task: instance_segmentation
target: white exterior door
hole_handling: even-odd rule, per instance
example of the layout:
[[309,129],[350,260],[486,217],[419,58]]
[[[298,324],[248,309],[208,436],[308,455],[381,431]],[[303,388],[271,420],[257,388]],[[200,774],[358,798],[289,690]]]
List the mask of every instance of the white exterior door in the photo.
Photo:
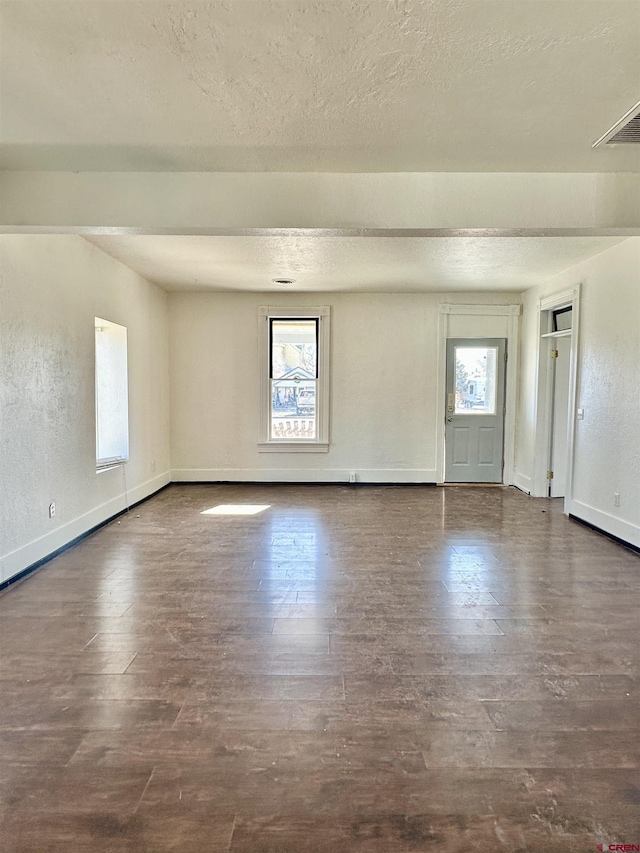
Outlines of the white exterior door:
[[499,483],[503,481],[503,453],[506,339],[447,339],[445,423],[445,482]]

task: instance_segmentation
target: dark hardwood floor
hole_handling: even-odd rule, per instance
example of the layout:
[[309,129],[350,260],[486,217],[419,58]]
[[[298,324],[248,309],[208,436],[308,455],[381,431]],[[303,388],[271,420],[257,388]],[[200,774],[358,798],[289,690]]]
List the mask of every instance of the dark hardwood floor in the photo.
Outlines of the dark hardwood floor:
[[[513,488],[199,486],[173,486],[91,536],[0,596],[0,849],[5,853],[122,853],[279,853],[531,851],[549,853],[595,851],[598,844],[640,844],[640,688],[638,652],[640,557],[563,516],[559,501],[533,500]],[[218,504],[269,504],[257,515],[201,515]]]

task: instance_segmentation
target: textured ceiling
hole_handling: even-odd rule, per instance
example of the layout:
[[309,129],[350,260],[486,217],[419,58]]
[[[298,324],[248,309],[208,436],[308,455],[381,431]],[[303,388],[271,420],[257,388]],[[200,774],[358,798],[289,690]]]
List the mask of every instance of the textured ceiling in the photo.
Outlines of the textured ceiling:
[[265,291],[284,290],[270,282],[275,277],[292,277],[297,281],[290,290],[306,292],[324,291],[387,292],[460,291],[487,290],[520,291],[545,281],[557,273],[620,242],[620,238],[604,237],[468,237],[446,238],[313,236],[301,235],[222,237],[164,236],[136,236],[90,237],[90,242],[166,289],[196,291],[219,290]]
[[[593,150],[590,145],[639,99],[640,87],[640,0],[213,0],[0,0],[0,132],[4,169],[100,171],[537,172],[640,172],[640,146]],[[272,277],[293,277],[298,291],[524,290],[617,242],[613,237],[381,237],[296,233],[293,221],[289,233],[231,237],[127,236],[93,237],[90,241],[169,290],[273,290]],[[177,227],[188,211],[177,203],[169,212]],[[162,197],[148,192],[144,202],[162,209]]]
[[85,170],[378,171],[620,171],[640,169],[639,149],[591,150],[591,144],[637,101],[640,88],[640,3],[636,0],[449,0],[236,0],[232,2],[165,2],[161,0],[4,0],[1,5],[1,124],[5,168]]

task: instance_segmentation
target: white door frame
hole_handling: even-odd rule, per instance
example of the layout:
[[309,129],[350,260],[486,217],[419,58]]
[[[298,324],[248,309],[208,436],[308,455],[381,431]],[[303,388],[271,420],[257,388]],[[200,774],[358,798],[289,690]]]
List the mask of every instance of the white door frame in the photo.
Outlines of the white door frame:
[[548,480],[547,475],[551,449],[552,432],[553,386],[553,368],[551,352],[555,338],[549,336],[549,315],[554,309],[572,306],[572,321],[569,376],[569,409],[567,429],[567,454],[566,485],[564,503],[564,514],[570,514],[573,494],[573,470],[576,421],[576,411],[578,371],[580,305],[580,285],[538,300],[536,394],[534,420],[535,428],[534,462],[531,495],[535,497],[548,497]]
[[505,398],[503,484],[515,485],[515,439],[516,403],[519,351],[519,319],[521,311],[521,304],[498,305],[490,304],[470,304],[440,303],[438,321],[436,427],[436,451],[435,468],[438,482],[443,484],[445,473],[445,461],[444,444],[445,440],[446,354],[446,341],[449,335],[449,316],[454,315],[507,317],[506,334],[486,334],[481,327],[476,335],[454,335],[458,337],[472,338],[503,337],[507,339],[507,356]]

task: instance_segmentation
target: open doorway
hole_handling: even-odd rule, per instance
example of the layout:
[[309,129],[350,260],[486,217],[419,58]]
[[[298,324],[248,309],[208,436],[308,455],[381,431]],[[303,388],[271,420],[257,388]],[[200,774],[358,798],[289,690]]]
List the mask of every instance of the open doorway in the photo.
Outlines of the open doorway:
[[579,287],[539,300],[539,353],[537,391],[536,444],[533,496],[564,498],[564,512],[569,513],[572,490],[573,451],[576,419],[580,413],[576,411],[579,299]]
[[555,340],[552,349],[552,379],[553,391],[551,397],[552,405],[550,439],[550,458],[548,479],[549,485],[549,497],[564,498],[566,493],[569,409],[569,387],[571,344],[570,337],[565,336]]

